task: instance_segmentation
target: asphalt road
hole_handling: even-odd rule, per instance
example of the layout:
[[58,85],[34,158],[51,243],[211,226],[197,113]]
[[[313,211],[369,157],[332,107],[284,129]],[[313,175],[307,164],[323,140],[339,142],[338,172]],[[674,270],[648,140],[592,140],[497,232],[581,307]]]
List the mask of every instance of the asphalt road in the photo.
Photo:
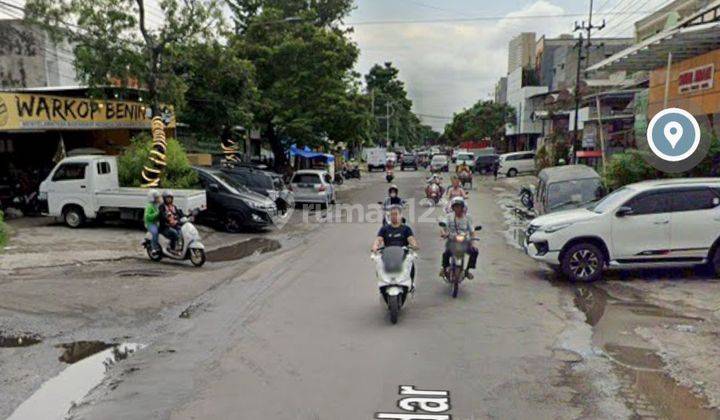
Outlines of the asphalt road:
[[[588,378],[588,368],[603,379],[603,362],[591,359],[590,328],[583,323],[565,291],[544,281],[542,269],[505,243],[502,214],[489,188],[481,184],[471,193],[470,206],[475,223],[482,224],[479,265],[475,280],[463,283],[458,299],[451,299],[448,286],[438,278],[442,245],[434,214],[425,221],[410,221],[421,245],[415,297],[403,308],[398,325],[391,325],[385,307],[380,305],[369,247],[380,224],[363,222],[329,223],[304,236],[300,245],[280,251],[205,294],[200,309],[189,319],[180,320],[167,331],[158,332],[148,347],[123,363],[123,368],[92,393],[88,403],[72,410],[74,418],[281,419],[370,419],[385,413],[410,413],[398,407],[400,385],[449,392],[449,409],[437,415],[452,415],[452,419],[493,418],[530,418],[625,417],[624,406],[612,396],[613,381]],[[383,198],[387,184],[375,173],[376,182],[354,192],[344,204],[372,204]],[[406,198],[421,199],[425,173],[398,173],[397,183]],[[425,211],[418,207],[416,216]]]

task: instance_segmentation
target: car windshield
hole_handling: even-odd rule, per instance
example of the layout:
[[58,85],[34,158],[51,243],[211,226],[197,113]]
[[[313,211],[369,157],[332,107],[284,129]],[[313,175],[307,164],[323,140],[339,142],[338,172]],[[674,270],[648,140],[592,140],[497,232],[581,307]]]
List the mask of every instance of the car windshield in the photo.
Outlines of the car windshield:
[[625,187],[617,190],[608,195],[590,208],[593,211],[597,213],[604,213],[608,211],[613,210],[632,196],[635,192],[633,189]]
[[600,179],[596,178],[588,178],[590,179],[572,180],[553,183],[548,186],[548,196],[547,200],[549,209],[557,209],[571,205],[580,206],[597,200],[601,198],[603,193],[603,189]]
[[444,156],[434,156],[432,160],[433,163],[442,163],[446,162],[447,158]]
[[228,187],[232,190],[233,188],[235,193],[242,192],[247,193],[251,191],[248,188],[229,176],[223,173],[219,172],[213,174],[216,178],[223,182]]

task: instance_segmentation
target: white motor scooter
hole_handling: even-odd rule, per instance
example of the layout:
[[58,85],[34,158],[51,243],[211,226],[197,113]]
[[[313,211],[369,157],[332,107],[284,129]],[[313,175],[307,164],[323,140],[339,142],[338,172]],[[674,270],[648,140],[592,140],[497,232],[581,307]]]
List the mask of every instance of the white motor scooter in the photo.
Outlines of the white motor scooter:
[[390,313],[390,319],[393,324],[397,323],[399,312],[406,302],[409,295],[414,292],[414,283],[411,276],[413,265],[417,255],[414,251],[406,247],[396,247],[386,247],[380,250],[376,253],[371,254],[371,258],[376,262],[376,272],[381,300],[387,307]]
[[201,241],[199,233],[196,227],[185,218],[181,218],[182,225],[180,238],[178,239],[176,249],[172,250],[170,247],[170,240],[160,233],[158,240],[160,249],[154,249],[152,245],[152,236],[148,231],[142,244],[145,248],[149,257],[153,261],[159,261],[164,257],[176,260],[184,260],[189,259],[194,266],[199,267],[206,262],[205,247]]

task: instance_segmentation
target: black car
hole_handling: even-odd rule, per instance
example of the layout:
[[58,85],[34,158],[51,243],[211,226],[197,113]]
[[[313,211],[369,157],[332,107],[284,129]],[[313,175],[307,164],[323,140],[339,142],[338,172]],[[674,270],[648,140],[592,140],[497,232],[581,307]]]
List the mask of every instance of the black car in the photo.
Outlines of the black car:
[[199,215],[201,221],[217,225],[232,233],[240,232],[244,228],[262,228],[273,224],[273,220],[277,215],[277,208],[274,202],[267,197],[254,192],[218,169],[195,168],[198,174],[201,185],[206,190],[207,202],[207,210]]
[[290,209],[294,208],[295,203],[293,193],[289,189],[280,174],[262,169],[245,166],[237,166],[235,167],[224,167],[220,169],[225,174],[252,191],[265,196],[274,201],[280,214],[283,215]]
[[494,166],[498,161],[500,157],[496,154],[487,154],[478,156],[475,162],[475,170],[480,173],[492,172]]
[[407,168],[413,168],[414,170],[418,170],[418,159],[416,155],[409,154],[405,154],[402,156],[401,163],[401,171],[403,171]]

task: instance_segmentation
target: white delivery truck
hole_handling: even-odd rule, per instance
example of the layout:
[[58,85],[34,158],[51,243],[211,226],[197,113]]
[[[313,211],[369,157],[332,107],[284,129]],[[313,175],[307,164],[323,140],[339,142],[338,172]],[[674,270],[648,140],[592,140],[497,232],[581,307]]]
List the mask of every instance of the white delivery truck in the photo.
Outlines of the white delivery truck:
[[[45,214],[56,217],[61,217],[68,226],[74,228],[79,227],[87,220],[97,219],[102,216],[114,216],[129,220],[141,220],[148,200],[147,196],[148,190],[141,188],[120,188],[116,158],[112,156],[71,156],[60,161],[46,179],[40,184],[39,199],[46,208]],[[175,203],[185,214],[206,209],[206,195],[204,190],[173,190]]]
[[364,156],[368,167],[368,171],[371,172],[375,169],[379,169],[384,170],[387,162],[387,152],[385,148],[376,147],[378,148],[367,148],[363,149]]

